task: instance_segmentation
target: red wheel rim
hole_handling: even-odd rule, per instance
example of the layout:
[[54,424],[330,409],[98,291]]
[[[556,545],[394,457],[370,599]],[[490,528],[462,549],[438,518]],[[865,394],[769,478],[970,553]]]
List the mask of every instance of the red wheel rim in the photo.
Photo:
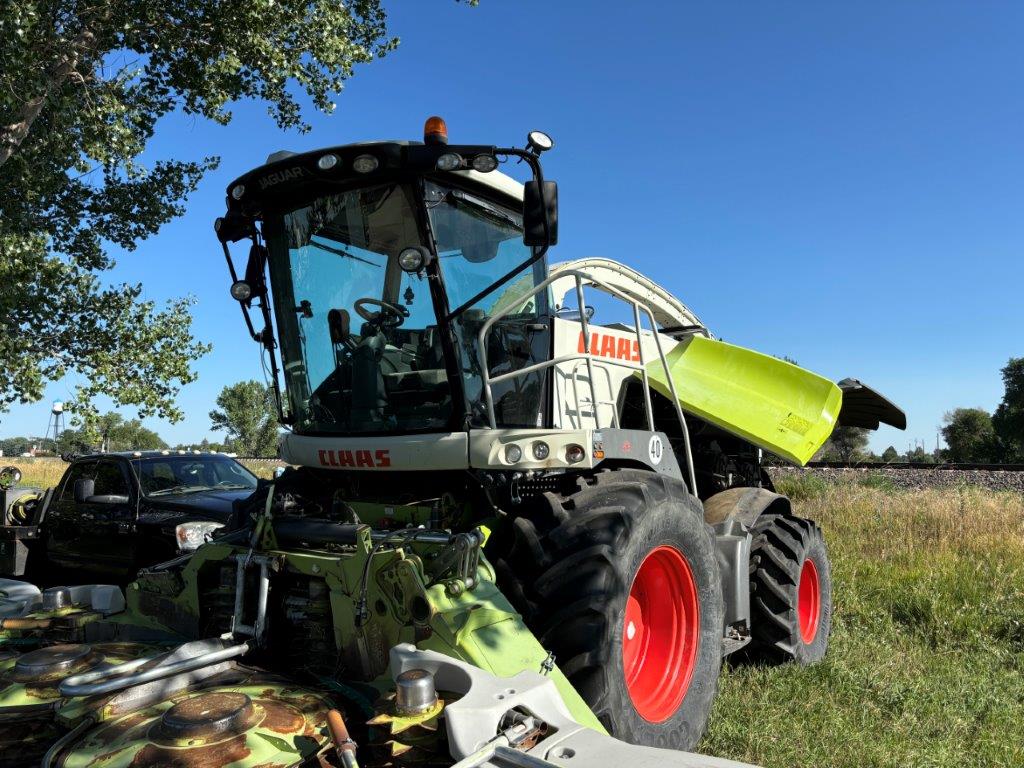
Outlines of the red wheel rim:
[[668,720],[679,708],[687,692],[693,673],[700,635],[700,617],[697,587],[689,564],[679,551],[669,546],[658,546],[645,557],[633,580],[627,601],[623,628],[622,651],[626,686],[632,702],[639,715],[649,722],[658,723]]
[[819,627],[821,598],[818,572],[813,560],[806,558],[801,570],[798,588],[798,597],[797,608],[801,638],[806,645],[814,641]]

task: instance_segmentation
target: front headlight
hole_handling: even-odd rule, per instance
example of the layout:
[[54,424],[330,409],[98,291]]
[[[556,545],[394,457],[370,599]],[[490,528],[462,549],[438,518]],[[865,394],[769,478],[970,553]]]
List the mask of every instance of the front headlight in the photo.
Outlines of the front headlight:
[[207,541],[215,530],[225,527],[221,523],[202,521],[197,521],[176,525],[175,534],[179,549],[183,552],[195,551],[200,546]]

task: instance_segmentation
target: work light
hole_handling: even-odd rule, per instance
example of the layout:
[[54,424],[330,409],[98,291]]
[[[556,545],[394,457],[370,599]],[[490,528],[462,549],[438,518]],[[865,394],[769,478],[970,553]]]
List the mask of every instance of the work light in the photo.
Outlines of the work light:
[[356,157],[353,161],[352,168],[358,173],[365,174],[373,171],[377,169],[379,165],[379,160],[373,155],[364,154]]
[[480,154],[473,157],[471,163],[474,170],[483,173],[487,173],[497,169],[498,161],[495,156],[488,154]]
[[250,285],[244,280],[238,280],[231,285],[230,292],[231,296],[239,302],[243,302],[249,300],[252,295],[252,290]]
[[436,162],[437,169],[443,171],[454,171],[459,169],[462,164],[462,160],[461,156],[455,153],[446,153],[439,156]]

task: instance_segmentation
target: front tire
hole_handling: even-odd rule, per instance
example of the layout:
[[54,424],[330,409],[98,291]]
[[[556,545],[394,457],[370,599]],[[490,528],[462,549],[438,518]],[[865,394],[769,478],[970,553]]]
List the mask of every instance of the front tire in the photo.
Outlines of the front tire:
[[701,506],[680,481],[638,470],[621,470],[580,479],[572,494],[545,494],[532,515],[515,518],[491,550],[500,585],[544,646],[554,652],[560,667],[607,729],[617,737],[636,744],[691,750],[703,734],[716,691],[721,662],[723,608],[720,579],[712,536],[704,522]]
[[751,565],[752,650],[768,660],[778,662],[794,661],[801,664],[812,664],[823,659],[827,651],[831,628],[832,606],[832,584],[829,558],[821,530],[813,521],[783,514],[763,514],[752,528]]

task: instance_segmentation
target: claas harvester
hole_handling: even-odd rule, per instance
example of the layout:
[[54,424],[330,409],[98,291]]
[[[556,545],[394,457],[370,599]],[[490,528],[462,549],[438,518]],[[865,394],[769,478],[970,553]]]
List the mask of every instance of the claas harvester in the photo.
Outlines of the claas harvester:
[[[248,332],[258,342],[283,429],[279,455],[289,467],[236,506],[235,520],[194,552],[142,571],[125,592],[103,585],[39,589],[16,581],[0,585],[0,637],[6,650],[0,694],[0,746],[18,744],[25,759],[48,766],[366,765],[738,767],[737,763],[689,753],[706,727],[724,655],[812,664],[826,654],[832,617],[832,578],[822,531],[775,491],[763,465],[766,454],[802,465],[838,426],[903,425],[901,411],[855,379],[834,383],[785,361],[721,342],[679,299],[626,265],[599,257],[549,265],[547,254],[558,238],[558,194],[540,162],[553,140],[534,131],[524,148],[449,143],[446,125],[437,117],[427,120],[423,140],[349,144],[301,154],[280,152],[227,186],[227,212],[215,223]],[[231,256],[237,242],[249,246],[244,267]],[[504,163],[526,177],[522,184],[497,169]]]

